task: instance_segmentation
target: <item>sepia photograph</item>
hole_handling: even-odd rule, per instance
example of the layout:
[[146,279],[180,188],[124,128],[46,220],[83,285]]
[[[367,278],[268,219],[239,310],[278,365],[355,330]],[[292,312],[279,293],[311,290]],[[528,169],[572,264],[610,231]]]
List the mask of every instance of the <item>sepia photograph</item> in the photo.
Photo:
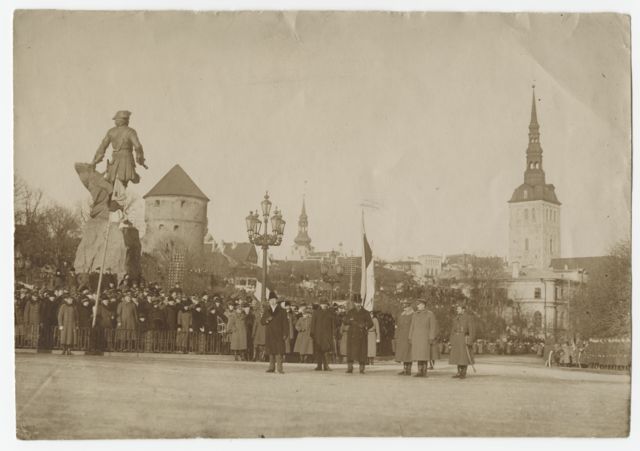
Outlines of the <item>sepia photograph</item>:
[[343,437],[516,437],[627,438],[631,421],[632,105],[631,15],[614,12],[224,11],[16,9],[13,13],[13,195],[13,326],[12,358],[15,364],[15,437],[20,441],[144,439],[259,439]]

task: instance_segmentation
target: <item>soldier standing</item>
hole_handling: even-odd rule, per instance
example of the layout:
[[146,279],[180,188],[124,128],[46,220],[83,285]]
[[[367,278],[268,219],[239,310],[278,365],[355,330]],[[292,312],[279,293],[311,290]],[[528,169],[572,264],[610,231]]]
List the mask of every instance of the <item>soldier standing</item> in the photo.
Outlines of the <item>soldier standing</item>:
[[403,370],[397,375],[411,375],[412,360],[411,353],[411,345],[409,341],[409,333],[414,311],[411,304],[408,300],[403,300],[402,304],[404,308],[396,321],[395,338],[395,361],[403,364]]
[[374,325],[369,312],[362,307],[362,300],[359,294],[354,294],[352,300],[355,306],[346,314],[344,323],[349,326],[347,334],[347,362],[348,366],[347,373],[353,373],[353,364],[356,359],[359,364],[359,372],[364,375],[367,360],[368,342],[368,331]]
[[[107,133],[98,148],[91,164],[95,166],[104,159],[105,153],[110,144],[113,146],[112,161],[108,162],[105,178],[112,184],[118,179],[125,188],[129,181],[136,183],[140,182],[140,177],[135,171],[136,163],[146,168],[143,149],[136,132],[133,128],[129,127],[129,120],[131,112],[124,110],[117,112],[113,118],[116,126],[107,131]],[[134,151],[136,156],[135,161],[133,155]]]
[[435,315],[430,311],[426,309],[426,300],[420,299],[417,303],[417,312],[412,315],[408,336],[411,347],[411,353],[412,359],[418,363],[418,373],[414,376],[421,377],[427,377],[427,365],[431,358],[431,345],[434,343],[437,332],[437,328]]
[[450,344],[451,348],[449,358],[449,363],[457,366],[457,374],[451,377],[463,379],[466,377],[467,369],[468,365],[473,364],[474,362],[471,348],[475,338],[475,328],[472,316],[466,312],[466,307],[463,303],[456,305],[456,315],[452,322],[452,326],[450,338]]

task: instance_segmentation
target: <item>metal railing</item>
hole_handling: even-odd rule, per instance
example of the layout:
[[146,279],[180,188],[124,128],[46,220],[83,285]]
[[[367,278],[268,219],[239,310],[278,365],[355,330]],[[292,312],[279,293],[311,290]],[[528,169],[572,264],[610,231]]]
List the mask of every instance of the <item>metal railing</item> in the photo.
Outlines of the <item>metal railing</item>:
[[[73,342],[69,348],[79,351],[84,351],[96,349],[106,352],[165,353],[231,354],[229,343],[229,336],[224,329],[213,332],[166,330],[151,330],[103,329],[86,327],[73,330]],[[35,325],[15,325],[15,349],[25,348],[36,349],[41,351],[62,349],[61,340],[61,332],[57,326],[46,327]]]

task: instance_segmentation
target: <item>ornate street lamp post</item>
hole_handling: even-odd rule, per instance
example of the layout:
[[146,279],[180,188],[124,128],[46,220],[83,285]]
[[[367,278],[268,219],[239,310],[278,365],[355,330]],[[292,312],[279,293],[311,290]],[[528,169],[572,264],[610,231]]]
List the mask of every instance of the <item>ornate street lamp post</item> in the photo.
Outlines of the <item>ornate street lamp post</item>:
[[[263,303],[266,299],[267,273],[267,254],[269,246],[279,246],[282,241],[285,226],[286,222],[282,218],[281,211],[276,207],[273,215],[270,218],[271,206],[272,204],[267,191],[261,204],[263,220],[259,219],[258,211],[252,212],[245,218],[248,236],[251,243],[262,248],[263,252],[263,280],[261,294],[261,300]],[[272,233],[269,233],[268,228],[269,222],[271,222]]]
[[322,260],[321,266],[322,280],[330,285],[331,289],[330,294],[330,302],[334,301],[333,300],[334,285],[338,284],[341,280],[344,272],[342,266],[337,261],[337,257],[335,253],[336,252],[332,252],[332,258],[328,261]]

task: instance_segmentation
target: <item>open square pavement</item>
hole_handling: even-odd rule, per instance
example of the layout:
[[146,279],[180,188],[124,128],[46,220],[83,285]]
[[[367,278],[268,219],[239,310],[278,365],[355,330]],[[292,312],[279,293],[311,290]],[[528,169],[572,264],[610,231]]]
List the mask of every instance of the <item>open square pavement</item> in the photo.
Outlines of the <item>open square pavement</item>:
[[368,367],[365,375],[343,373],[346,365],[333,365],[333,372],[315,372],[310,364],[285,364],[285,375],[266,374],[264,363],[236,362],[210,356],[154,355],[106,355],[102,357],[16,352],[16,373],[17,437],[24,439],[184,438],[189,437],[230,438],[337,436],[579,436],[618,437],[627,435],[629,424],[630,378],[628,374],[544,367],[538,358],[483,356],[478,358],[476,375],[469,367],[469,377],[463,381],[450,378],[456,370],[444,360],[439,360],[427,379],[396,376],[401,366],[391,362],[380,362]]

